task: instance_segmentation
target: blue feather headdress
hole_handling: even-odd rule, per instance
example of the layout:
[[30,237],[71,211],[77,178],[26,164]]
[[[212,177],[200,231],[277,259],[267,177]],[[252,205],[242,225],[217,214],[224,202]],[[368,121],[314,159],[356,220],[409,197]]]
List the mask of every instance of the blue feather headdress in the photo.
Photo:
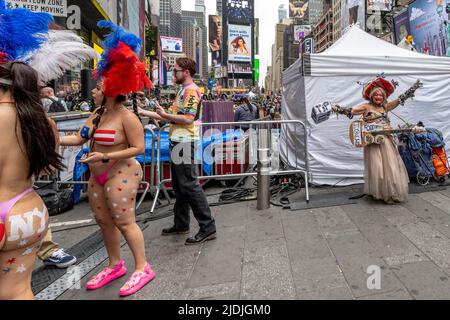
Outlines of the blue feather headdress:
[[38,72],[41,84],[54,80],[63,75],[65,70],[75,66],[82,61],[92,59],[98,59],[98,54],[90,47],[82,43],[82,39],[77,35],[71,32],[65,31],[49,31],[49,24],[53,21],[53,17],[46,13],[38,13],[22,8],[13,9],[11,6],[6,4],[5,0],[0,0],[0,64],[9,61],[20,61],[28,64]]
[[13,60],[20,60],[29,53],[40,48],[42,44],[46,41],[45,36],[49,30],[49,23],[53,21],[53,17],[51,15],[44,13],[34,13],[29,10],[20,8],[18,9],[12,9],[6,5],[5,0],[0,0],[0,52],[2,52]]

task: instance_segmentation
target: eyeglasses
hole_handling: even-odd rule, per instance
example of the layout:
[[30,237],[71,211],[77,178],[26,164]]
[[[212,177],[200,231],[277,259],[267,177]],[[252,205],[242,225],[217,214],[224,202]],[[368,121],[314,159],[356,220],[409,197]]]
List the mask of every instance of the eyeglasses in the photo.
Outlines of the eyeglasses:
[[181,69],[175,69],[174,67],[173,72],[175,73],[179,72],[183,72],[185,70]]

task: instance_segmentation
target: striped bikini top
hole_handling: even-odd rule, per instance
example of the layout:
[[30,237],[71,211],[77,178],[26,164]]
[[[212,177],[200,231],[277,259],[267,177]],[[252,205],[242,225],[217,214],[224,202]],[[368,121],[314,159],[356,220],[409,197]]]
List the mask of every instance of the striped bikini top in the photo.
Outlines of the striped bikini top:
[[114,130],[96,130],[96,131],[93,138],[94,138],[95,143],[99,145],[108,146],[113,146],[115,143],[115,139],[116,131]]

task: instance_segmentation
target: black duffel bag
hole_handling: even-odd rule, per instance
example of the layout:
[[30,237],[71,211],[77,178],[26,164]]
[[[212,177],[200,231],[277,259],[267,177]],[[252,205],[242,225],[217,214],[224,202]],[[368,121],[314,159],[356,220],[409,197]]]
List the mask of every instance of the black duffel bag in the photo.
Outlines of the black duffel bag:
[[65,189],[61,189],[57,191],[53,189],[41,189],[37,190],[37,192],[43,200],[49,212],[49,216],[53,216],[61,214],[71,210],[74,206],[73,190],[70,188]]

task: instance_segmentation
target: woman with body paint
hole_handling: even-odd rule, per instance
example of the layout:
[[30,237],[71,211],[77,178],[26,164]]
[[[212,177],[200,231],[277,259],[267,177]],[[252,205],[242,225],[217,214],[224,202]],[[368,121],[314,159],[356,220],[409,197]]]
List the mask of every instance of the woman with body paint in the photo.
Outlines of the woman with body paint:
[[111,28],[112,32],[104,41],[105,51],[96,71],[99,81],[92,93],[97,109],[76,136],[61,137],[60,142],[62,146],[78,146],[90,141],[90,153],[80,161],[89,164],[91,175],[88,189],[90,206],[101,229],[109,258],[109,265],[87,283],[87,290],[96,290],[125,275],[127,271],[120,254],[121,234],[126,239],[135,259],[135,272],[120,290],[120,296],[128,296],[138,291],[154,279],[155,275],[146,259],[143,233],[136,222],[135,210],[137,193],[143,174],[140,164],[133,158],[145,152],[143,125],[137,115],[137,100],[133,99],[133,109],[136,114],[128,110],[123,104],[127,98],[127,94],[140,91],[147,87],[151,87],[151,83],[145,74],[145,65],[139,61],[137,54],[140,42],[137,37],[108,22],[100,22],[98,26]]
[[61,159],[56,152],[56,139],[39,99],[38,80],[36,71],[23,63],[10,61],[0,64],[0,128],[2,128],[2,137],[0,141],[0,174],[0,300],[19,299],[33,299],[33,294],[31,288],[31,277],[36,258],[41,242],[46,234],[48,226],[48,213],[43,201],[32,188],[32,178],[44,171],[49,172],[53,169],[63,169]]
[[54,170],[60,170],[64,168],[60,157],[56,151],[57,143],[56,124],[48,119],[40,100],[39,85],[56,79],[62,75],[65,70],[77,65],[81,62],[97,56],[94,50],[85,44],[76,34],[63,30],[49,30],[49,24],[53,19],[51,15],[44,13],[36,13],[26,9],[14,9],[7,7],[4,0],[0,0],[0,125],[1,131],[0,150],[0,300],[14,299],[21,300],[34,298],[31,286],[31,277],[37,254],[48,229],[48,213],[43,201],[32,188],[33,179],[42,174],[50,174]]

